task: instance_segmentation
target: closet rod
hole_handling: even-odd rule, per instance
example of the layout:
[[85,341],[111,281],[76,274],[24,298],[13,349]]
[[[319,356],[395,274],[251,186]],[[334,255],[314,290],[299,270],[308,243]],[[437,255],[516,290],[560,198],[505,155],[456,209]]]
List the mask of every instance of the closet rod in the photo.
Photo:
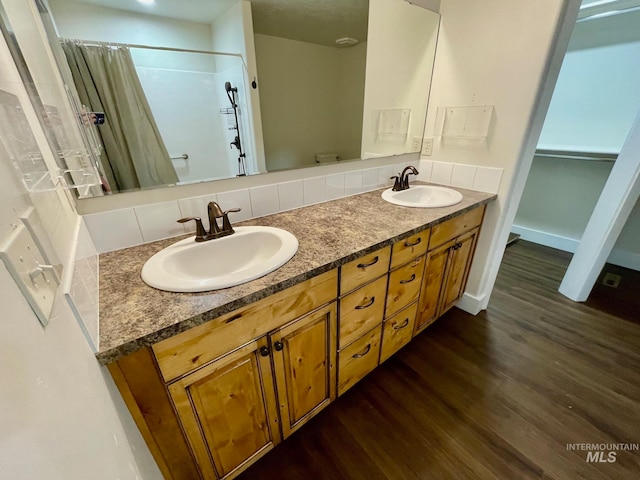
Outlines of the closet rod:
[[579,160],[613,162],[617,159],[618,154],[597,152],[584,152],[564,150],[558,150],[536,149],[535,156],[547,158],[555,158],[577,160]]

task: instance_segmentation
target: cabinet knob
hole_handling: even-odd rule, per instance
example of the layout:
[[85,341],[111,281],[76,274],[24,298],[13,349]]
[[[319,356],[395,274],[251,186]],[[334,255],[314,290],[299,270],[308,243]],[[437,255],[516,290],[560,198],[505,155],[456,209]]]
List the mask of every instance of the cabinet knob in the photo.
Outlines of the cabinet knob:
[[274,343],[274,347],[276,351],[282,351],[284,346],[282,342],[280,341],[275,341]]
[[270,352],[270,349],[266,346],[262,346],[260,349],[260,354],[264,357],[265,357],[269,356]]

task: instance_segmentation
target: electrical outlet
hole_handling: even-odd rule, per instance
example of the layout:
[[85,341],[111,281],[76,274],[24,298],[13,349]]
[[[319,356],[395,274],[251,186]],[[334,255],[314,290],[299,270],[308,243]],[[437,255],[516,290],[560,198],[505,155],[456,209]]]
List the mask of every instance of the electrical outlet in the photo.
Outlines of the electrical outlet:
[[411,152],[413,153],[417,153],[421,151],[421,143],[422,139],[419,137],[413,137],[412,143],[411,146]]
[[435,140],[431,137],[426,137],[422,139],[422,149],[421,154],[425,156],[431,156],[433,151],[433,140]]

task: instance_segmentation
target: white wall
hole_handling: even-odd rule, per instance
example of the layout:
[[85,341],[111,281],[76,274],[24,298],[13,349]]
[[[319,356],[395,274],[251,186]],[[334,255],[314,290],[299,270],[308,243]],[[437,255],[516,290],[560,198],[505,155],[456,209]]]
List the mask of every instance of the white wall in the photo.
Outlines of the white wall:
[[[0,408],[0,477],[20,479],[68,479],[72,478],[123,479],[160,478],[159,472],[105,369],[99,366],[89,345],[59,287],[48,327],[43,328],[4,265],[0,262],[0,350],[2,354]],[[67,273],[73,266],[74,250],[82,255],[96,252],[88,236],[76,250],[76,227],[79,219],[64,193],[59,190],[27,194],[5,150],[0,150],[0,244],[13,229],[12,225],[20,222],[18,218],[30,205],[34,205],[44,225],[57,258]],[[0,89],[25,97],[25,93],[3,39],[0,38]],[[50,155],[41,131],[33,122],[36,137],[43,154]],[[26,103],[22,103],[26,111],[31,107]]]
[[[586,161],[555,158],[535,157],[527,181],[514,223],[513,231],[520,234],[524,239],[574,253],[613,166],[613,162]],[[636,205],[622,231],[608,261],[621,266],[640,270],[640,205]]]
[[[371,0],[369,7],[368,42],[362,140],[362,158],[411,152],[414,138],[421,139],[424,129],[425,116],[433,65],[433,58],[436,46],[439,17],[432,12],[404,1]],[[404,124],[400,110],[410,111],[408,126]],[[382,122],[383,115],[389,120]]]
[[637,83],[640,78],[640,11],[628,13],[577,23],[563,65],[539,142],[539,148],[596,152],[619,152],[640,107],[640,90]]
[[[539,142],[539,148],[596,152],[619,152],[640,107],[640,91],[637,87],[640,73],[640,11],[576,23]],[[613,165],[612,163],[535,157],[514,223],[514,231],[521,234],[525,239],[571,252],[575,251]],[[640,207],[636,207],[626,223],[608,261],[629,268],[640,270],[640,244],[637,240],[640,230]]]
[[203,50],[209,50],[211,46],[211,31],[208,25],[186,21],[170,19],[120,10],[67,0],[48,0],[61,38],[62,37],[101,41],[107,41],[155,46],[167,46],[179,48]]
[[[354,52],[292,40],[259,34],[255,34],[257,64],[259,76],[265,151],[269,170],[314,165],[316,153],[336,152],[344,159],[349,158],[348,153],[358,152],[352,158],[359,158],[359,137],[353,145],[353,133],[351,145],[346,144],[340,118],[346,103],[355,103],[358,99],[352,99],[348,102],[341,101],[346,92],[342,82],[359,82],[361,86],[364,80],[363,61],[353,64],[357,68],[343,69],[343,58],[365,53],[363,48],[356,47]],[[340,73],[348,74],[348,78],[342,79]],[[362,125],[360,116],[356,125]],[[353,126],[348,129],[353,132]]]
[[[544,112],[546,103],[550,100],[551,92],[579,5],[578,0],[546,0],[535,2],[492,0],[480,2],[461,2],[454,0],[443,0],[440,5],[441,23],[425,136],[434,135],[437,107],[477,105],[495,105],[495,112],[486,146],[444,146],[436,139],[431,160],[503,168],[504,172],[497,201],[489,206],[477,250],[476,258],[468,282],[465,308],[474,311],[486,307],[503,253],[507,236],[524,184],[523,178],[528,170],[542,122],[540,111]],[[563,14],[567,4],[570,11],[565,21]]]

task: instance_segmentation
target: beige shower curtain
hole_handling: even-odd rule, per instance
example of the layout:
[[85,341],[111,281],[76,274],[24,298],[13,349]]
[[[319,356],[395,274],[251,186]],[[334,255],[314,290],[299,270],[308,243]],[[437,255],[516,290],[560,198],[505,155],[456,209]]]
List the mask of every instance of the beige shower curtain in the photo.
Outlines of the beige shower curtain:
[[114,192],[176,183],[178,178],[154,119],[135,69],[129,49],[125,47],[83,45],[77,42],[65,41],[62,46],[68,61],[81,102],[93,111],[105,112],[106,118],[105,123],[97,127],[104,149],[101,156],[101,161],[111,189]]

